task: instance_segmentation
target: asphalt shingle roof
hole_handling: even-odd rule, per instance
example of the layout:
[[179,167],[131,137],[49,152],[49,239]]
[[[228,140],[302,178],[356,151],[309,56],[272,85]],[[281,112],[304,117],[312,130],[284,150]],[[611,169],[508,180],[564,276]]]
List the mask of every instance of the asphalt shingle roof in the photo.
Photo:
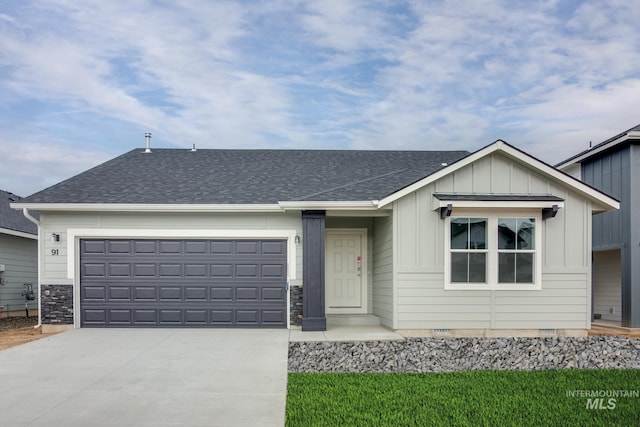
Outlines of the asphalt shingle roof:
[[640,131],[640,124],[632,128],[618,134],[581,152],[566,159],[561,162],[556,164],[556,166],[559,166],[569,162],[590,152],[591,151],[595,151],[600,148],[626,135],[627,133]]
[[24,199],[25,203],[194,204],[273,204],[279,201],[347,201],[378,200],[403,188],[443,168],[443,163],[450,164],[468,155],[467,151],[364,151],[342,150],[234,150],[200,149],[196,151],[176,149],[152,149],[152,153],[143,153],[144,149],[135,149],[96,167]]
[[[6,191],[0,190],[0,228],[2,228],[37,235],[37,226],[25,218],[22,212],[11,208],[9,204],[23,200],[21,197]],[[38,216],[34,212],[34,216]]]

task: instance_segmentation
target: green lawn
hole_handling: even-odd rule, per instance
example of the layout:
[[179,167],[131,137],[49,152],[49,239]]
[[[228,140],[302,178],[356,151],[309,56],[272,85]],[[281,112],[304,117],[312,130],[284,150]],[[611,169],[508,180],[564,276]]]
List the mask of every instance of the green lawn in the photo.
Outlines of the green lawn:
[[[608,392],[622,390],[640,393],[640,370],[556,370],[552,371],[477,371],[449,373],[403,374],[342,374],[290,373],[288,382],[287,426],[409,426],[413,425],[474,426],[482,425],[491,426],[585,426],[640,425],[640,397],[616,397],[612,409],[588,408],[589,396],[568,396],[568,392],[576,390],[601,391]],[[610,396],[605,396],[601,403],[596,401],[595,406],[611,407]]]

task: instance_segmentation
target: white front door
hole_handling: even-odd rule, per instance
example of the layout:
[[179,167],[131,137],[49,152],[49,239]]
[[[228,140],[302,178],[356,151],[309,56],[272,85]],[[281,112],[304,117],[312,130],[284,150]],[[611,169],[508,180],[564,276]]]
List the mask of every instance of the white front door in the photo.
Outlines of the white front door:
[[366,313],[366,283],[367,271],[365,255],[366,251],[366,230],[340,229],[327,230],[325,246],[326,250],[326,256],[325,279],[326,283],[325,298],[326,312],[330,314],[347,313]]

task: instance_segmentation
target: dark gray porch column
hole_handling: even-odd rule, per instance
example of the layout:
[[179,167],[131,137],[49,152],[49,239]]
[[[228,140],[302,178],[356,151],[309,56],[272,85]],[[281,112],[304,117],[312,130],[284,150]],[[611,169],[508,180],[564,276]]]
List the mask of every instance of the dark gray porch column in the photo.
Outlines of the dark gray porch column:
[[302,211],[303,242],[303,308],[302,331],[326,331],[325,304],[325,211]]

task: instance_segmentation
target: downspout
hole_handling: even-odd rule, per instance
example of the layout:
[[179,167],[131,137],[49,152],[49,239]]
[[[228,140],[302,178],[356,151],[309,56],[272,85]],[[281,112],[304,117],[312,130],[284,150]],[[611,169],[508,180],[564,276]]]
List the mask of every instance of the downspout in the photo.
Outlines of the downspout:
[[38,292],[38,299],[37,297],[38,305],[38,323],[33,327],[36,329],[42,326],[41,293],[41,245],[40,226],[40,222],[30,214],[27,208],[23,208],[23,214],[25,218],[32,222],[37,226],[38,238],[37,242],[38,250],[38,270],[37,268],[38,276],[38,282],[37,286]]

